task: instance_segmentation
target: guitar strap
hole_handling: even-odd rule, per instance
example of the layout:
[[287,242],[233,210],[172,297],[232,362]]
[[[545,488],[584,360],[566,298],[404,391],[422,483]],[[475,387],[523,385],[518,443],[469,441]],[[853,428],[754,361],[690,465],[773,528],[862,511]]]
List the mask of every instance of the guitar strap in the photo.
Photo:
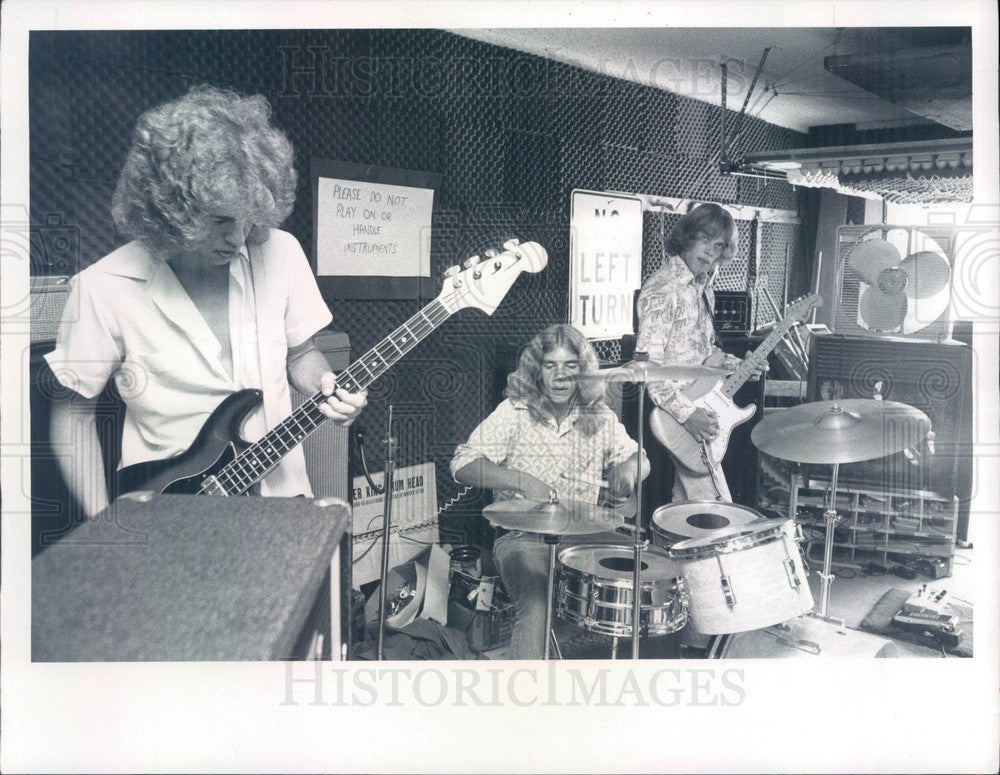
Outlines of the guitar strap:
[[720,463],[716,461],[712,458],[711,451],[708,444],[705,440],[701,440],[701,445],[706,465],[712,482],[717,494],[716,500],[723,501],[727,500],[723,492],[724,486],[728,491],[728,487],[724,485],[720,485],[720,479],[722,475],[719,469]]
[[[262,318],[262,305],[257,293],[258,285],[256,274],[256,266],[258,257],[259,245],[253,244],[247,244],[249,272],[249,286],[247,290],[251,302],[255,320],[256,340],[257,373],[261,382],[260,388],[263,389],[264,378],[263,367],[266,353],[262,350],[265,337],[261,334],[266,331],[265,322]],[[268,418],[265,410],[265,423],[270,428],[279,418]]]
[[718,267],[716,267],[708,277],[702,293],[702,299],[707,309],[713,332],[713,344],[718,343],[720,336],[714,314],[714,283],[718,274]]

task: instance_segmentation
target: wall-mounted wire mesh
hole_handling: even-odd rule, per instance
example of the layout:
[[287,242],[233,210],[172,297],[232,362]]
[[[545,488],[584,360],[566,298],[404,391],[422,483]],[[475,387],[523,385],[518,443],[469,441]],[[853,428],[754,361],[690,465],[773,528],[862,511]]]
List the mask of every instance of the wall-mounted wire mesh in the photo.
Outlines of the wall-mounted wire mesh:
[[[286,130],[296,149],[300,176],[297,205],[285,226],[310,250],[314,215],[307,167],[312,156],[441,174],[433,221],[432,274],[511,237],[541,242],[551,257],[545,272],[521,278],[492,318],[470,311],[458,314],[375,385],[362,423],[381,435],[390,402],[400,419],[400,466],[432,458],[437,464],[439,497],[443,502],[458,490],[446,469],[453,449],[494,404],[495,353],[499,347],[519,347],[545,324],[564,320],[567,308],[570,192],[575,188],[622,191],[787,209],[795,208],[794,190],[784,183],[759,184],[718,173],[717,109],[686,98],[435,30],[235,30],[227,31],[166,31],[32,32],[30,42],[31,224],[69,230],[77,238],[70,256],[36,246],[30,256],[35,274],[70,274],[98,259],[122,242],[107,213],[110,197],[138,114],[202,81],[269,97],[277,124]],[[418,309],[416,301],[334,301],[334,326],[348,333],[358,355]],[[781,149],[800,145],[797,133],[747,117],[738,144],[744,150]],[[645,214],[643,276],[660,264],[660,225],[669,229],[671,216]],[[783,295],[785,245],[791,237],[783,232],[761,253],[776,291]],[[746,242],[743,238],[740,257],[724,274],[719,288],[746,288]],[[468,497],[451,511],[461,514],[475,508]],[[616,357],[617,342],[602,347],[602,355]]]

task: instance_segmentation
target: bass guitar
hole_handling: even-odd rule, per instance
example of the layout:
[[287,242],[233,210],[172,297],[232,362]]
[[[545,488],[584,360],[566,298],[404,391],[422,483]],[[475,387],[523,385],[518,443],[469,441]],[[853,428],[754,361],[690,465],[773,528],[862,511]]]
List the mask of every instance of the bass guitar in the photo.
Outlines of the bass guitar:
[[[280,462],[282,458],[327,419],[318,408],[327,398],[319,391],[306,399],[292,414],[253,443],[244,441],[239,433],[243,419],[262,402],[261,390],[247,389],[231,394],[211,413],[188,450],[174,457],[124,467],[118,474],[118,492],[151,491],[158,493],[203,494],[228,496],[244,494]],[[437,298],[395,330],[337,376],[337,385],[353,392],[365,389],[457,311],[466,307],[475,307],[491,315],[522,272],[537,273],[547,265],[547,252],[537,243],[504,242],[503,253],[488,252],[485,260],[475,256],[447,270],[442,289]]]
[[[680,423],[665,411],[656,406],[650,413],[650,428],[657,440],[667,448],[683,466],[696,473],[709,473],[725,454],[733,428],[749,420],[757,409],[753,405],[742,408],[736,406],[732,398],[748,379],[765,364],[767,357],[793,325],[805,319],[812,309],[822,305],[822,299],[817,293],[799,299],[789,305],[782,320],[776,324],[764,341],[741,364],[737,370],[723,380],[708,378],[697,380],[680,391],[696,406],[715,413],[718,417],[719,431],[715,438],[703,445]],[[710,358],[705,365],[720,365]]]

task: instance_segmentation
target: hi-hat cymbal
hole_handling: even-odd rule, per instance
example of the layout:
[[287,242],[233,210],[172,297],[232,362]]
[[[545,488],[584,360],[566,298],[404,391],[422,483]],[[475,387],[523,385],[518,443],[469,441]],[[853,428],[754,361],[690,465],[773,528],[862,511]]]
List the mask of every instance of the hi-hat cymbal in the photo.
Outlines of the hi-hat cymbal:
[[754,429],[751,435],[752,442],[763,452],[772,456],[801,463],[824,464],[847,463],[883,457],[914,446],[927,436],[931,423],[926,414],[911,406],[897,402],[868,399],[848,399],[807,403],[781,410],[763,419]]
[[646,360],[638,360],[629,362],[617,367],[602,369],[595,372],[585,372],[570,377],[577,381],[596,382],[648,382],[666,380],[679,380],[726,377],[733,369],[696,365],[662,364]]
[[510,530],[518,530],[551,535],[584,535],[613,530],[624,523],[624,518],[612,510],[577,501],[546,503],[519,498],[494,502],[483,509],[483,514],[492,525]]

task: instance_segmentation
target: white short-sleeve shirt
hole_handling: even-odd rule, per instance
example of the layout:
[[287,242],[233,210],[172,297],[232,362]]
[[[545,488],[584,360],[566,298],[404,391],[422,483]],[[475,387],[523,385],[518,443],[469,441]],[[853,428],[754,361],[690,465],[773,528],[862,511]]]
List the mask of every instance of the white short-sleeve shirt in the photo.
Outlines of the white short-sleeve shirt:
[[[290,389],[286,369],[288,348],[298,346],[333,320],[300,245],[291,234],[272,228],[265,243],[244,247],[241,258],[231,262],[229,320],[234,374],[228,374],[221,360],[222,348],[168,264],[154,258],[140,240],[125,245],[74,276],[54,351],[45,357],[61,384],[89,398],[98,395],[112,376],[126,405],[120,466],[175,456],[188,448],[212,411],[232,392],[250,387],[263,391],[263,405],[249,414],[243,428],[244,439],[252,442],[291,413]],[[262,495],[311,495],[301,448],[297,447],[261,483]]]

